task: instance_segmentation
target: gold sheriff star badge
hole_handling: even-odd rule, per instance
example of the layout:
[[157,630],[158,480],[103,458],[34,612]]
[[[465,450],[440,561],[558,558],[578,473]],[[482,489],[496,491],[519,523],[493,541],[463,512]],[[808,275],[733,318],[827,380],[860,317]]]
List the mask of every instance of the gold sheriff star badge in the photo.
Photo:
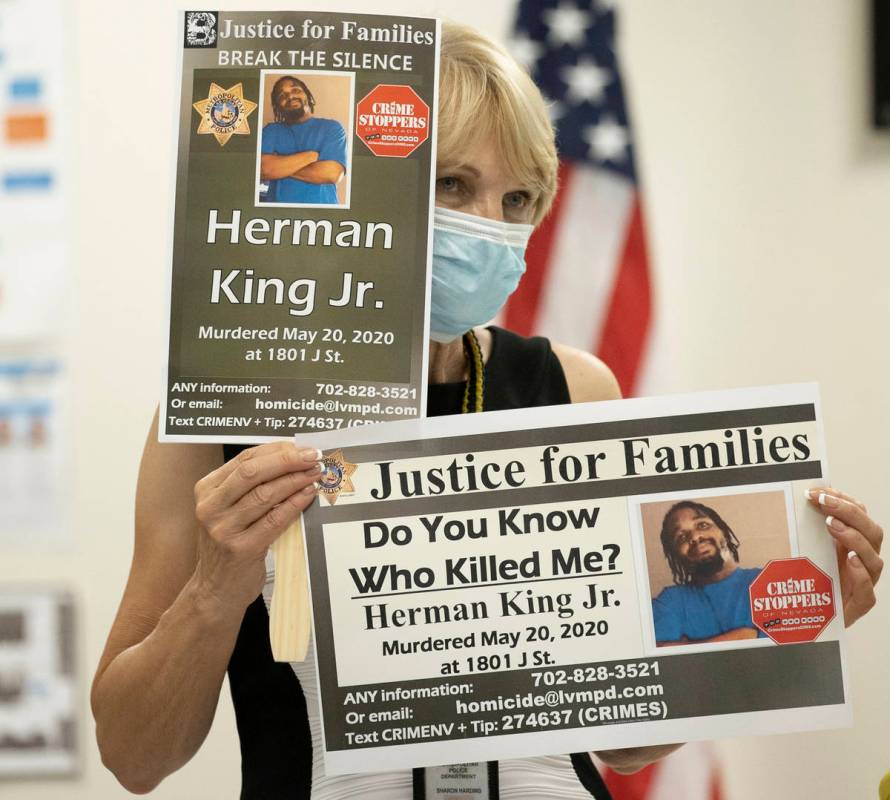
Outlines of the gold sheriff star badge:
[[251,133],[247,118],[256,109],[257,104],[244,98],[242,84],[239,83],[228,89],[224,89],[215,83],[211,83],[207,98],[193,104],[193,107],[202,118],[197,130],[198,134],[213,134],[220,145],[224,146],[233,135],[247,135]]
[[339,449],[323,457],[321,464],[323,471],[319,481],[319,492],[327,501],[331,505],[335,504],[341,492],[349,494],[355,491],[351,478],[359,466],[346,461],[343,451]]

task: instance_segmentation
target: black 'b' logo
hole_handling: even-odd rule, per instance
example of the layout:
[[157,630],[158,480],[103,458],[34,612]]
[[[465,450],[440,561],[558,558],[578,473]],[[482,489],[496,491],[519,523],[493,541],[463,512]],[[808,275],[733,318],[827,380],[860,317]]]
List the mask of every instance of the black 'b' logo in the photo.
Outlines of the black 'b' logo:
[[216,47],[217,41],[217,32],[218,12],[204,11],[187,11],[185,15],[185,36],[184,47],[189,48],[209,48]]

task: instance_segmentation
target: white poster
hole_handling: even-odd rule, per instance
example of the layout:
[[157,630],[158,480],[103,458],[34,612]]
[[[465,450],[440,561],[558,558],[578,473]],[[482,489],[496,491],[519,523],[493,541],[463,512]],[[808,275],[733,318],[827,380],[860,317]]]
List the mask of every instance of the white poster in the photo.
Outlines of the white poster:
[[65,381],[60,362],[50,355],[8,356],[0,355],[0,546],[32,545],[58,540],[68,533],[66,508],[69,482],[65,480],[67,465],[64,424]]
[[322,498],[304,514],[327,769],[331,774],[550,754],[839,726],[850,723],[843,649],[843,624],[835,550],[821,514],[808,503],[805,489],[825,485],[827,470],[817,391],[811,385],[509,411],[404,422],[300,439],[325,450]]

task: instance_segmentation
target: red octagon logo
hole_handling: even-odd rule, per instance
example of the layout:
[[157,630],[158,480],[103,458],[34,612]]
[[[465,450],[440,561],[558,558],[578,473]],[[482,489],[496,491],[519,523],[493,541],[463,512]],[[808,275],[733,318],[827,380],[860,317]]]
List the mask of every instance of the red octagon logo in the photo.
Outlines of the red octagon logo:
[[381,84],[377,86],[357,104],[356,134],[375,155],[389,157],[406,157],[428,139],[430,112],[428,106],[410,86]]
[[749,587],[753,624],[779,644],[808,642],[816,639],[835,616],[835,608],[831,578],[806,557],[771,560]]

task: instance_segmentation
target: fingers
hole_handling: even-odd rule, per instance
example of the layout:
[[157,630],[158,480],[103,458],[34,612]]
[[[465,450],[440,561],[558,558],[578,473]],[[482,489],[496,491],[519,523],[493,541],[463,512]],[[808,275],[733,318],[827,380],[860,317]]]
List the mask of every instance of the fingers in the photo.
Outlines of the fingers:
[[[879,556],[884,534],[881,527],[868,516],[865,505],[846,494],[830,488],[808,490],[807,496],[811,504],[826,516],[826,523],[833,536],[840,541],[852,545],[848,549],[856,551],[870,572],[876,575],[880,575]],[[845,529],[852,529],[854,533],[846,533]]]
[[844,600],[844,613],[845,625],[849,627],[872,608],[875,604],[875,595],[873,582],[869,572],[855,553],[851,552],[841,565],[842,581],[846,590]]
[[845,625],[850,626],[875,605],[875,586],[883,570],[883,561],[879,555],[883,540],[883,529],[868,516],[866,506],[854,497],[831,487],[807,490],[808,501],[825,516],[826,527],[835,541],[842,589]]
[[267,482],[256,485],[244,495],[240,499],[225,515],[226,525],[233,531],[243,531],[274,507],[282,503],[292,496],[308,488],[314,490],[308,494],[315,497],[315,482],[321,477],[322,471],[321,465],[316,462],[306,470],[291,472]]
[[[227,511],[250,492],[261,485],[271,482],[284,475],[296,472],[303,472],[317,465],[320,459],[320,452],[311,448],[298,448],[291,442],[269,444],[244,450],[234,459],[204,479],[208,484],[201,482],[196,487],[196,502],[205,518],[212,518],[217,514]],[[218,479],[227,466],[226,474],[222,481],[213,486],[208,479]]]
[[315,484],[311,483],[302,490],[288,497],[282,502],[270,509],[245,530],[244,536],[255,541],[258,546],[268,547],[292,524],[299,518],[302,513],[315,499],[317,492]]
[[[196,495],[200,489],[208,491],[217,487],[222,484],[227,477],[244,461],[254,457],[260,447],[251,447],[243,450],[234,458],[227,461],[217,469],[207,475],[196,484]],[[277,443],[273,446],[280,447],[286,443]]]
[[[851,505],[860,509],[863,513],[867,515],[867,509],[864,503],[863,503],[851,495],[831,487],[821,487],[807,490],[806,495],[808,500],[819,508],[820,504],[820,496],[823,496],[828,506],[835,508],[846,505],[847,506]],[[838,501],[838,504],[832,504],[832,500]]]
[[867,538],[859,530],[847,525],[837,517],[829,515],[826,519],[826,525],[830,533],[846,552],[855,555],[868,572],[873,583],[877,583],[883,569],[883,561],[875,548]]
[[244,449],[234,458],[229,460],[213,472],[208,474],[200,483],[204,484],[206,488],[216,488],[222,485],[229,477],[233,473],[240,469],[246,469],[249,473],[250,467],[246,466],[245,462],[250,461],[279,452],[305,451],[312,462],[320,460],[320,453],[312,448],[298,448],[290,439],[261,445]]

